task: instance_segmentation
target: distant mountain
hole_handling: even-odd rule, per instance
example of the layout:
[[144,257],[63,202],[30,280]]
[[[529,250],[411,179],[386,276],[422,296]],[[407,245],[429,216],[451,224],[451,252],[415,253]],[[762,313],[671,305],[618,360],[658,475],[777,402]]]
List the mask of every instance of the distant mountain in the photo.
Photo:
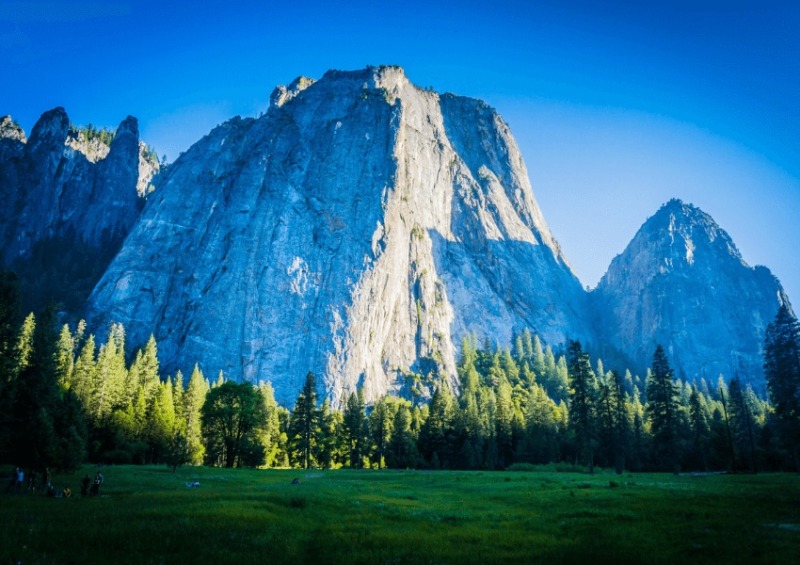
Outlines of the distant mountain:
[[131,342],[142,342],[154,331],[165,366],[189,370],[196,360],[210,376],[222,369],[229,378],[272,381],[279,401],[293,401],[308,370],[318,374],[335,405],[362,384],[368,401],[388,392],[407,393],[418,376],[436,370],[455,384],[456,353],[462,338],[471,333],[508,343],[514,331],[530,328],[551,344],[562,343],[568,336],[590,340],[587,297],[550,232],[535,201],[523,160],[508,128],[496,112],[481,101],[425,90],[411,84],[399,67],[382,67],[353,72],[328,71],[318,82],[303,78],[275,91],[269,111],[258,119],[234,119],[220,126],[188,150],[157,180],[157,192],[89,300],[89,315],[96,328],[115,320],[124,322]]
[[296,398],[307,370],[315,371],[335,407],[361,385],[369,402],[386,393],[430,395],[436,374],[457,387],[456,360],[462,339],[470,334],[504,345],[526,327],[558,350],[569,339],[579,339],[609,367],[630,368],[643,375],[658,342],[665,347],[677,377],[739,377],[764,390],[761,350],[765,328],[787,296],[767,268],[747,266],[730,238],[707,214],[678,200],[670,201],[645,223],[591,294],[584,290],[550,232],[533,195],[525,165],[506,123],[482,101],[422,89],[411,84],[400,67],[372,67],[354,72],[329,71],[318,81],[302,77],[273,91],[269,111],[257,119],[233,118],[212,131],[153,179],[158,167],[139,140],[135,118],[123,120],[115,135],[71,127],[63,108],[44,113],[28,139],[10,118],[0,119],[0,195],[8,205],[0,209],[1,264],[19,272],[35,307],[55,296],[70,313],[78,313],[90,289],[94,288],[83,309],[94,332],[104,333],[112,321],[125,324],[128,344],[136,348],[155,334],[163,371],[190,370],[196,361],[212,379],[220,370],[233,380],[272,381],[278,400],[287,405]]
[[51,301],[71,311],[78,311],[139,215],[150,180],[158,169],[158,162],[148,156],[144,144],[140,142],[136,118],[129,117],[121,123],[115,134],[72,127],[63,108],[56,108],[43,114],[34,127],[29,140],[9,116],[0,119],[0,192],[4,205],[0,210],[0,266],[13,269],[22,279],[27,308],[38,310]]
[[616,347],[641,370],[649,363],[657,343],[663,344],[677,376],[690,379],[705,376],[713,385],[721,373],[727,378],[737,375],[763,392],[764,382],[761,353],[766,325],[773,319],[780,305],[789,301],[778,281],[766,267],[746,265],[728,234],[718,226],[710,216],[694,206],[672,199],[645,222],[623,253],[615,258],[593,294],[595,305],[599,340]]

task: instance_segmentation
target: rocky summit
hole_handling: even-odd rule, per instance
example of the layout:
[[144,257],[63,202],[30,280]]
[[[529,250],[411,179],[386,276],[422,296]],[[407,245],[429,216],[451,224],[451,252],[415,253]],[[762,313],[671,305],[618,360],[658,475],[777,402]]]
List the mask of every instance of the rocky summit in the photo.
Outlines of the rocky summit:
[[26,290],[27,306],[38,310],[52,300],[75,309],[80,308],[102,272],[137,219],[151,180],[160,166],[139,139],[137,119],[129,116],[120,124],[115,133],[72,126],[64,109],[59,107],[44,113],[35,125],[29,139],[9,115],[0,119],[0,194],[5,204],[0,210],[0,265],[18,272]]
[[[657,343],[663,344],[677,376],[690,379],[739,376],[758,390],[765,388],[760,352],[765,328],[787,296],[766,267],[748,267],[728,235],[706,213],[674,199],[644,224],[593,292],[585,292],[549,230],[534,196],[523,160],[506,123],[485,102],[415,87],[399,67],[381,67],[351,72],[330,71],[318,80],[302,77],[273,91],[268,112],[258,118],[235,118],[215,128],[151,181],[158,162],[146,157],[133,117],[124,120],[112,139],[72,127],[60,107],[43,115],[29,138],[9,117],[0,120],[0,191],[8,205],[0,210],[4,266],[27,272],[26,291],[47,280],[63,294],[65,284],[77,277],[94,288],[83,310],[93,331],[103,334],[113,321],[125,324],[128,345],[136,348],[155,335],[164,372],[189,371],[196,362],[211,379],[220,371],[234,380],[271,381],[280,403],[293,402],[308,371],[316,373],[334,407],[360,386],[368,403],[386,393],[430,395],[437,374],[457,389],[456,360],[461,341],[469,335],[507,345],[515,333],[528,328],[555,349],[576,338],[609,366],[645,371]],[[105,249],[89,270],[77,258],[94,249]]]
[[482,101],[424,90],[411,84],[400,67],[381,67],[352,72],[330,71],[317,81],[302,78],[273,92],[271,108],[260,119],[233,119],[213,130],[172,164],[157,181],[157,191],[90,298],[88,314],[94,328],[122,320],[132,343],[142,342],[154,332],[165,367],[190,369],[197,360],[207,375],[222,370],[229,378],[272,381],[279,401],[293,401],[309,369],[319,375],[334,406],[361,385],[368,401],[388,392],[404,393],[413,373],[424,376],[435,369],[455,384],[456,345],[470,333],[508,343],[514,332],[528,327],[548,343],[560,344],[568,337],[590,340],[587,297],[550,232],[536,203],[522,158],[506,123]]
[[619,348],[633,366],[641,369],[651,359],[656,343],[664,346],[677,377],[685,378],[706,377],[713,385],[721,373],[728,378],[738,375],[742,381],[753,385],[756,390],[764,391],[762,348],[766,325],[772,321],[780,305],[789,301],[778,280],[764,266],[751,267],[745,262],[728,234],[718,226],[710,216],[693,206],[676,199],[667,203],[643,225],[623,253],[615,258],[594,293],[599,340]]

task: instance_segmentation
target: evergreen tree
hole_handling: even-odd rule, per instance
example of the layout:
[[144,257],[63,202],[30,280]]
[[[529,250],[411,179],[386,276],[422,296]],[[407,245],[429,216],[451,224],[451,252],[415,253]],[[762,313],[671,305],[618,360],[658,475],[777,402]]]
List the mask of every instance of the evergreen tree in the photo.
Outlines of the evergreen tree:
[[94,421],[95,425],[99,426],[111,413],[114,409],[123,407],[129,399],[126,395],[125,384],[127,373],[124,354],[124,332],[121,325],[114,324],[105,344],[101,346],[93,373],[92,393],[89,399],[88,410]]
[[418,441],[418,449],[430,466],[436,468],[448,465],[450,458],[450,441],[453,435],[453,416],[452,395],[443,381],[435,390],[429,405],[429,413],[420,430]]
[[412,417],[409,404],[405,401],[401,401],[398,405],[394,418],[392,429],[392,434],[389,443],[387,457],[387,463],[389,467],[401,469],[415,467],[418,463],[418,452],[414,436],[411,427]]
[[[623,379],[616,371],[610,371],[599,378],[600,384],[598,388],[598,405],[600,410],[599,419],[602,448],[605,453],[607,461],[614,465],[617,474],[621,474],[624,468],[625,454],[625,440],[627,436],[627,413],[625,402]],[[602,365],[598,361],[598,371],[602,371]]]
[[765,334],[764,355],[764,367],[768,388],[775,412],[778,432],[790,454],[795,471],[800,469],[800,324],[785,303],[780,308],[775,318],[768,326]]
[[36,320],[34,314],[30,313],[24,320],[21,328],[19,332],[15,346],[14,359],[15,363],[12,373],[11,381],[18,376],[29,365],[33,348],[34,335],[36,327]]
[[16,378],[16,335],[18,320],[19,302],[18,279],[14,273],[0,270],[0,456],[8,452],[12,438],[12,413],[14,385]]
[[[197,364],[195,365],[189,379],[183,399],[183,411],[186,421],[185,427],[189,454],[189,463],[196,465],[202,464],[205,450],[202,439],[201,418],[202,408],[209,386]],[[145,399],[142,394],[142,402]]]
[[358,389],[357,393],[352,391],[348,397],[343,416],[344,431],[347,439],[349,454],[349,466],[352,468],[360,468],[364,451],[366,420],[362,389]]
[[[26,319],[19,343],[20,358],[14,393],[12,435],[14,459],[26,466],[37,468],[48,466],[56,466],[59,456],[59,439],[55,418],[58,407],[59,396],[56,356],[57,335],[55,328],[55,312],[51,307],[42,312],[37,324],[32,315]],[[32,334],[27,334],[32,328]]]
[[379,469],[383,468],[388,446],[391,439],[395,407],[389,397],[383,396],[375,405],[369,417],[368,422],[371,441],[374,448],[373,460],[377,463]]
[[576,444],[576,460],[585,463],[589,468],[591,474],[594,470],[595,422],[594,376],[589,360],[589,355],[583,351],[579,341],[570,341],[568,347],[568,371],[570,382],[570,405],[569,409],[570,425],[574,432]]
[[320,432],[315,455],[315,459],[320,466],[325,469],[336,468],[341,464],[340,460],[345,458],[343,452],[347,450],[344,448],[343,431],[343,418],[341,413],[331,409],[329,398],[325,398],[319,411],[319,428]]
[[179,369],[172,381],[172,390],[173,408],[175,420],[174,425],[175,432],[181,434],[186,438],[186,429],[187,419],[184,412],[185,404],[183,397],[185,393],[183,374]]
[[734,444],[735,453],[738,457],[740,467],[749,469],[752,473],[757,471],[754,430],[755,424],[752,417],[752,411],[742,389],[741,382],[738,376],[731,379],[729,386],[729,413]]
[[66,390],[58,401],[58,405],[54,417],[54,427],[57,433],[56,458],[51,462],[58,471],[72,472],[80,468],[86,457],[88,434],[85,411],[77,397],[71,390]]
[[676,470],[678,465],[678,406],[677,399],[678,391],[677,386],[673,379],[673,372],[669,365],[666,355],[662,346],[658,344],[654,354],[650,377],[647,382],[647,412],[650,420],[655,462],[656,466],[661,469]]
[[511,393],[511,386],[503,374],[497,386],[496,401],[495,433],[497,445],[497,464],[499,468],[503,469],[510,465],[513,459],[514,447],[514,410]]
[[301,467],[309,469],[313,461],[312,455],[317,443],[319,434],[319,424],[315,376],[309,370],[302,390],[296,401],[294,409],[291,413],[289,428],[289,440],[294,452],[298,457],[298,461]]
[[56,363],[58,380],[62,389],[66,389],[70,387],[74,365],[74,354],[75,344],[68,325],[64,323],[58,338],[56,355],[57,359]]
[[7,271],[0,271],[0,396],[5,386],[12,380],[15,361],[14,347],[19,313],[19,283],[15,274]]
[[692,441],[689,456],[689,463],[690,467],[704,471],[708,471],[708,461],[707,452],[709,448],[709,435],[708,410],[703,396],[697,386],[693,386],[689,402],[689,417]]
[[525,433],[521,448],[521,459],[534,464],[544,464],[558,459],[559,452],[558,439],[558,407],[549,397],[543,387],[537,384],[533,384],[528,402],[525,419]]
[[151,407],[158,391],[161,382],[159,370],[159,362],[157,352],[157,344],[153,335],[151,335],[142,352],[141,363],[139,367],[139,381],[144,388],[145,398],[149,409]]
[[153,455],[153,462],[163,462],[170,446],[175,439],[175,414],[172,383],[169,379],[159,385],[159,389],[155,397],[151,413],[149,429],[149,441]]

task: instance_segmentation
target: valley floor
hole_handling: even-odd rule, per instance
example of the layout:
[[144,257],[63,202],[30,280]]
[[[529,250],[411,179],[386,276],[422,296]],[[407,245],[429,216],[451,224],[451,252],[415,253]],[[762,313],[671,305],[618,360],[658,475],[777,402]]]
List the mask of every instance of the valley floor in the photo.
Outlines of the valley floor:
[[84,474],[94,475],[96,469],[88,466],[75,474],[53,476],[55,488],[71,487],[73,498],[56,499],[37,494],[0,494],[0,563],[491,563],[580,562],[782,562],[793,562],[800,546],[800,476],[788,474],[735,475],[597,474],[542,472],[354,471],[251,470],[183,467],[175,473],[165,467],[112,466],[100,469],[106,478],[98,496],[81,500],[79,484]]

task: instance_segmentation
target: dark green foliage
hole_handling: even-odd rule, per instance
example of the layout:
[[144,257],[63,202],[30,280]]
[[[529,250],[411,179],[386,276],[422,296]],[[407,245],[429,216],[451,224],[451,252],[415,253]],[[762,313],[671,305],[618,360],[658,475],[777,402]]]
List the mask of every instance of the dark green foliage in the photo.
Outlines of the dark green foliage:
[[118,235],[106,233],[99,246],[90,245],[82,241],[71,232],[60,236],[43,239],[35,242],[29,254],[16,260],[10,267],[17,273],[24,292],[21,303],[23,312],[39,311],[49,304],[56,304],[60,310],[75,312],[79,311],[120,247],[123,238]]
[[410,409],[406,403],[400,403],[394,416],[391,437],[389,443],[387,455],[387,463],[390,467],[402,469],[416,467],[419,463],[420,458],[414,435],[411,428],[412,417]]
[[587,466],[593,473],[596,425],[595,420],[595,389],[594,374],[591,367],[588,353],[584,352],[579,342],[570,340],[568,350],[568,368],[570,383],[570,425],[575,434],[576,450],[576,461]]
[[675,470],[678,464],[678,409],[677,400],[678,390],[673,378],[673,372],[669,365],[666,355],[662,346],[658,345],[655,351],[650,375],[647,384],[647,411],[651,425],[652,440],[656,466],[662,470]]
[[447,468],[450,462],[452,439],[454,435],[453,418],[453,400],[449,388],[443,384],[436,388],[429,404],[429,414],[421,428],[417,444],[419,451],[430,466],[435,469],[442,468]]
[[318,442],[320,433],[317,403],[316,383],[314,374],[309,371],[306,376],[304,386],[297,400],[289,422],[289,443],[298,457],[297,461],[302,468],[309,469],[313,461],[313,452]]
[[[240,383],[226,382],[208,392],[201,413],[203,435],[206,447],[206,460],[212,464],[219,463],[229,468],[252,463],[252,445],[256,442],[252,435],[266,417],[263,401],[258,390],[249,383]],[[244,456],[248,461],[243,460]]]
[[116,131],[108,128],[97,128],[92,124],[90,123],[86,126],[77,127],[73,125],[70,126],[70,131],[72,135],[79,136],[88,142],[97,141],[108,146],[110,146],[116,134]]
[[16,367],[17,363],[16,348],[16,332],[19,321],[19,281],[14,273],[1,270],[0,275],[0,453],[8,452],[12,438],[12,409],[14,401],[14,382],[16,378]]
[[348,398],[344,409],[343,418],[343,428],[347,440],[349,455],[349,466],[352,468],[358,468],[362,467],[362,458],[365,453],[365,444],[367,440],[367,422],[365,414],[365,407],[363,397],[363,393],[360,388],[357,392],[351,392]]
[[780,308],[775,318],[768,326],[765,334],[764,353],[764,367],[769,391],[774,407],[778,432],[792,458],[795,469],[800,470],[800,325],[785,303]]
[[[647,380],[647,402],[642,402],[642,380],[628,372],[606,371],[600,359],[592,371],[590,359],[579,343],[573,341],[565,355],[557,355],[527,331],[515,337],[513,350],[487,341],[480,350],[474,337],[465,338],[458,365],[459,397],[454,397],[446,381],[434,375],[430,383],[438,383],[428,404],[384,396],[368,408],[359,389],[336,411],[327,400],[319,407],[314,375],[309,373],[292,412],[277,405],[269,383],[254,387],[225,382],[221,372],[213,389],[196,366],[186,385],[182,373],[164,379],[160,373],[157,345],[153,337],[126,363],[124,327],[113,325],[100,349],[82,321],[73,333],[66,325],[57,333],[52,311],[37,321],[32,314],[19,325],[13,321],[15,283],[12,276],[0,280],[0,313],[6,318],[1,354],[7,369],[0,387],[0,458],[6,462],[37,465],[42,462],[59,469],[72,469],[87,457],[95,462],[192,464],[207,463],[226,466],[371,467],[454,469],[502,469],[517,464],[578,464],[590,470],[596,465],[623,470],[676,469],[678,465],[688,470],[783,470],[791,459],[786,412],[776,412],[750,389],[742,389],[737,379],[711,393],[704,379],[699,384],[673,380],[663,349],[659,348]],[[230,391],[250,387],[243,401]]]

